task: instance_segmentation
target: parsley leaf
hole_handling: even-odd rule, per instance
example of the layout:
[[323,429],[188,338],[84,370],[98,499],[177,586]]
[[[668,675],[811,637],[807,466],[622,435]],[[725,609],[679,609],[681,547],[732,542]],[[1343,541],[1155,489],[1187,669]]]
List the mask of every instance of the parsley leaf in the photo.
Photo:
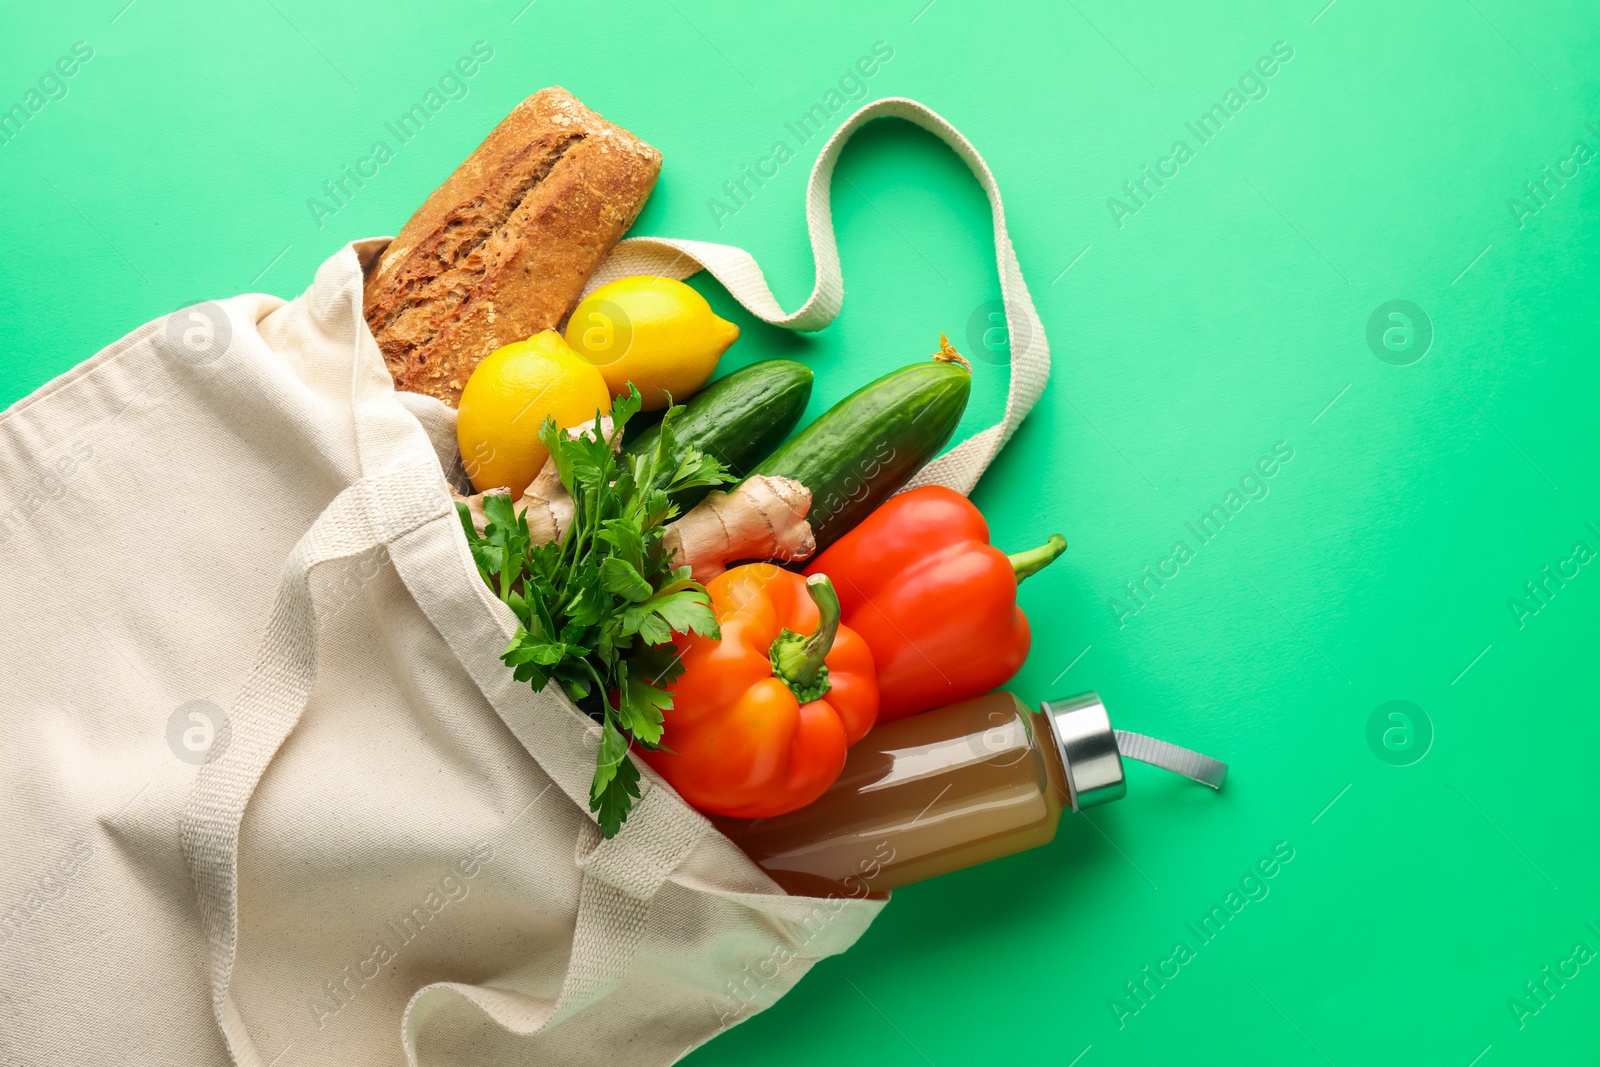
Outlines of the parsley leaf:
[[603,836],[608,838],[615,835],[631,809],[633,801],[640,796],[640,775],[638,769],[627,756],[627,741],[608,718],[604,727],[591,796],[591,810],[596,812]]
[[623,558],[612,556],[603,560],[600,567],[602,582],[605,590],[635,603],[647,600],[652,596],[653,590],[649,582],[642,577],[634,564]]
[[711,638],[720,638],[720,631],[715,616],[710,607],[709,596],[698,583],[687,583],[693,588],[673,588],[681,583],[674,582],[673,586],[624,611],[622,627],[625,633],[637,633],[650,644],[665,644],[674,631],[681,633],[693,632]]
[[596,428],[571,437],[547,418],[538,432],[574,505],[574,520],[559,543],[533,545],[525,516],[504,493],[484,497],[485,530],[479,534],[465,505],[457,505],[474,562],[488,587],[512,609],[521,624],[500,658],[538,692],[553,681],[603,727],[589,804],[606,838],[616,835],[640,793],[640,774],[627,752],[634,742],[655,749],[663,736],[664,713],[673,707],[669,687],[683,671],[674,635],[721,636],[707,591],[671,559],[663,545],[663,528],[679,513],[671,495],[685,489],[734,481],[718,459],[676,441],[672,426],[684,409],[675,406],[664,414],[654,449],[623,462],[616,453],[624,428],[642,407],[639,393],[630,384],[629,395],[613,401],[609,434]]

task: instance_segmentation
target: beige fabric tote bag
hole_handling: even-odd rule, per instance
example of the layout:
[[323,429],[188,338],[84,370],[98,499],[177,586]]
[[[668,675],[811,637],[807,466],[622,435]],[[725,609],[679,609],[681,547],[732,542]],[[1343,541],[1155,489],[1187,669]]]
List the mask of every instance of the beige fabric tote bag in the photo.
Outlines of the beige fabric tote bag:
[[[645,767],[643,795],[619,836],[603,841],[586,807],[596,730],[556,689],[535,695],[497,660],[515,621],[477,578],[445,486],[456,463],[452,412],[434,400],[396,392],[361,313],[363,269],[385,244],[373,239],[342,248],[294,302],[252,294],[194,307],[144,326],[0,415],[0,646],[6,653],[0,774],[0,1061],[9,1064],[360,1065],[665,1064],[780,998],[815,961],[850,947],[883,905],[875,900],[788,897]],[[939,134],[970,164],[989,194],[1015,357],[1005,421],[946,454],[921,476],[967,491],[1041,391],[1049,367],[1043,336],[1007,238],[995,182],[973,148],[939,116],[907,100],[867,105],[835,134],[812,173],[808,208],[818,287],[799,313],[784,315],[748,254],[724,246],[643,239],[623,243],[594,283],[633,272],[688,274],[704,264],[761,318],[798,329],[819,329],[836,315],[842,290],[828,207],[828,184],[841,144],[869,118],[897,114]]]

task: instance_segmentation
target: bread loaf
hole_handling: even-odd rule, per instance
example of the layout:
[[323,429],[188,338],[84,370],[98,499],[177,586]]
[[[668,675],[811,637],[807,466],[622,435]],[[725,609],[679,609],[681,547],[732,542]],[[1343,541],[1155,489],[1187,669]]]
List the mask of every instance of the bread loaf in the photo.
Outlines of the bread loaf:
[[529,97],[506,117],[460,167],[427,200],[378,259],[365,285],[365,315],[398,388],[432,395],[454,406],[478,361],[502,346],[557,326],[577,302],[589,277],[638,215],[658,176],[662,156],[656,149],[589,110],[563,88],[551,86]]

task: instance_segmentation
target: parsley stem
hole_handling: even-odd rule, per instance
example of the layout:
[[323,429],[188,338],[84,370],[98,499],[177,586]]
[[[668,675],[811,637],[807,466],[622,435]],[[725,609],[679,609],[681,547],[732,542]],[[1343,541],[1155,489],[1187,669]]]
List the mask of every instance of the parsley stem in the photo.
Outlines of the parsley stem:
[[608,686],[588,658],[583,658],[578,660],[585,668],[594,680],[596,685],[596,692],[600,699],[605,717],[611,717],[614,710],[610,704]]

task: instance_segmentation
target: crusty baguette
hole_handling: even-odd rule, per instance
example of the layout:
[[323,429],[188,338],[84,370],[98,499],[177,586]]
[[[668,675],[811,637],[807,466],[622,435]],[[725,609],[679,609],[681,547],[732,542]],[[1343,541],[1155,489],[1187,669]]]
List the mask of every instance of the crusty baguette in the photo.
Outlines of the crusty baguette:
[[432,395],[455,407],[476,363],[501,346],[556,326],[574,307],[587,280],[638,215],[658,176],[662,156],[656,149],[590,111],[562,87],[551,87],[531,95],[498,125],[472,155],[423,204],[379,258],[365,285],[365,315],[398,388]]

